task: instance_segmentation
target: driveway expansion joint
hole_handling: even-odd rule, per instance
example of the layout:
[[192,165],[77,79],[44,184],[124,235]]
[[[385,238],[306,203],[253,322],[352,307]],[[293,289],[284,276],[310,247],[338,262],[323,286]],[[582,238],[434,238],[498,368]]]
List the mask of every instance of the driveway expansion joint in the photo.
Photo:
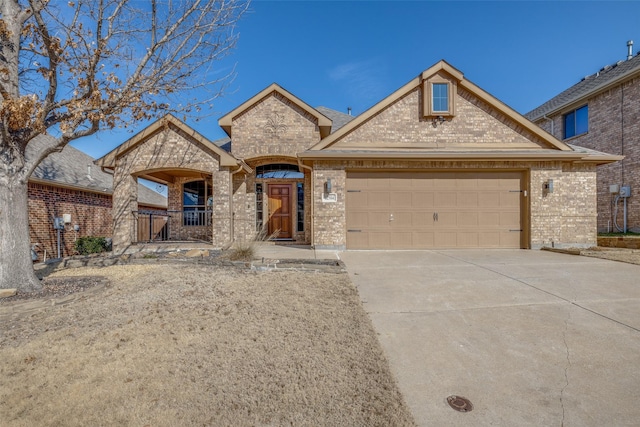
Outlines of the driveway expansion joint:
[[438,254],[449,257],[494,273],[529,287],[556,298],[603,318],[640,333],[640,329],[607,316],[594,310],[588,308],[581,305],[576,302],[540,288],[521,279],[507,275],[501,272],[492,269],[486,266],[455,257],[449,254],[436,251]]

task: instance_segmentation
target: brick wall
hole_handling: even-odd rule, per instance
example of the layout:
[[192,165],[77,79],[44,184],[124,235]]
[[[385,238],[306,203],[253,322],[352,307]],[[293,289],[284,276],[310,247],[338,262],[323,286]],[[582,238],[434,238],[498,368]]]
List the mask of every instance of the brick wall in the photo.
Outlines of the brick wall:
[[456,115],[451,121],[434,126],[432,121],[422,117],[422,90],[417,88],[339,140],[332,148],[367,148],[373,145],[394,148],[433,148],[438,149],[477,148],[539,148],[542,144],[527,131],[515,125],[502,114],[460,88],[456,97]]
[[274,92],[234,119],[232,125],[232,151],[235,156],[245,159],[250,159],[258,157],[282,155],[287,156],[293,156],[297,153],[305,150],[321,140],[316,118],[310,115],[277,93]]
[[[557,162],[537,162],[531,165],[530,178],[530,189],[531,243],[532,248],[539,248],[543,246],[568,247],[588,247],[597,245],[596,175],[595,166],[591,164],[578,165],[564,164]],[[550,179],[554,180],[554,192],[550,193],[544,190],[544,183]]]
[[[316,248],[337,248],[341,249],[346,247],[346,207],[345,202],[346,192],[346,173],[345,168],[350,164],[347,162],[317,162],[314,166],[314,219],[314,238],[313,242]],[[331,178],[332,189],[331,191],[337,195],[337,201],[323,201],[323,195],[325,192],[325,183]]]
[[[626,156],[623,161],[612,164],[599,166],[597,172],[598,230],[605,231],[612,226],[614,209],[612,196],[609,191],[609,185],[631,185],[632,197],[628,199],[628,227],[640,230],[640,78],[635,78],[599,94],[576,106],[588,105],[589,120],[587,133],[565,140],[565,142],[608,153]],[[563,112],[549,117],[553,120],[539,119],[536,123],[550,133],[553,124],[553,134],[559,139],[563,139]],[[618,206],[618,224],[622,227],[622,200]]]
[[[64,226],[65,230],[61,232],[61,256],[68,256],[74,253],[74,242],[77,237],[92,236],[111,237],[112,231],[112,223],[111,216],[112,202],[110,194],[102,194],[58,187],[37,183],[28,183],[28,200],[30,236],[32,244],[39,243],[37,250],[40,260],[43,260],[45,248],[49,259],[57,256],[57,231],[53,229],[53,218],[67,214],[71,214],[71,223]],[[74,225],[79,225],[80,229],[76,234],[74,230]]]

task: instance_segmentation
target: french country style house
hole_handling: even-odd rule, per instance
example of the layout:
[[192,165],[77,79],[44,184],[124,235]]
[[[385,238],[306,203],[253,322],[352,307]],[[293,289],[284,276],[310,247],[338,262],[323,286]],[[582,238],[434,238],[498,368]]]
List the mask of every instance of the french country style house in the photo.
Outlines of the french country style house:
[[[235,241],[252,239],[261,229],[280,240],[329,249],[530,248],[546,246],[590,246],[596,244],[596,166],[611,163],[623,158],[565,144],[465,78],[463,73],[441,60],[356,118],[322,107],[314,108],[277,84],[272,84],[218,120],[228,139],[214,143],[171,115],[157,121],[95,162],[114,174],[113,207],[114,251],[122,251],[136,242],[158,239],[192,238],[210,241],[216,247],[226,247]],[[168,185],[168,212],[150,220],[137,204],[137,179],[141,177]]]

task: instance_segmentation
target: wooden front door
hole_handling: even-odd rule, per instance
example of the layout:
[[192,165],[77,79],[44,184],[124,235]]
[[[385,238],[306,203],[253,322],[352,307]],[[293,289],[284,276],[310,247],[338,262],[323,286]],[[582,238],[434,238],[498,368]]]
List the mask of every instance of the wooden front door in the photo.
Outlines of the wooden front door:
[[279,229],[279,234],[274,237],[284,239],[292,238],[292,231],[291,198],[292,188],[291,184],[270,184],[268,187],[268,205],[269,209],[268,232],[270,236]]

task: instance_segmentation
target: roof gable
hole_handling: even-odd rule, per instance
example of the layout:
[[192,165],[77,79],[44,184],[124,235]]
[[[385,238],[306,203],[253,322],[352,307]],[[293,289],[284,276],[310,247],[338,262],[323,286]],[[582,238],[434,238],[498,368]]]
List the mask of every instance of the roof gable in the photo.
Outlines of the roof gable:
[[236,108],[219,119],[219,124],[227,134],[231,137],[233,119],[241,114],[273,93],[276,92],[299,108],[317,119],[321,137],[326,137],[331,131],[332,123],[330,119],[289,92],[274,82],[269,86]]
[[[95,193],[111,195],[113,188],[113,176],[94,166],[94,158],[70,145],[66,145],[60,152],[53,153],[46,157],[36,168],[29,179],[30,182],[44,184],[57,187],[74,189],[80,191],[86,191]],[[167,207],[167,198],[141,184],[138,184],[138,200],[140,204],[162,207]]]
[[[522,135],[531,142],[531,148],[545,148],[563,151],[572,151],[570,147],[555,138],[494,97],[464,78],[463,74],[443,60],[426,70],[396,91],[314,146],[309,151],[325,150],[329,148],[339,149],[339,142],[347,139],[349,135],[366,126],[370,126],[374,120],[408,97],[420,91],[423,84],[434,76],[443,77],[457,85],[457,97],[462,93],[469,94],[477,105],[492,110],[492,117],[497,118],[496,125],[510,127],[513,131]],[[425,121],[420,118],[421,114],[415,111],[410,119],[415,123],[422,121],[421,126],[426,129],[431,120]],[[423,148],[440,149],[437,143],[433,146],[422,144],[413,145],[413,148]],[[459,116],[452,119],[458,121],[465,119]],[[512,147],[520,149],[525,145],[521,144]],[[416,143],[416,137],[411,140]],[[437,126],[434,120],[433,125]],[[371,144],[374,149],[375,144]]]
[[143,130],[99,159],[95,160],[95,164],[102,167],[111,169],[115,168],[117,159],[135,148],[166,128],[172,126],[195,140],[211,152],[219,156],[221,166],[247,166],[239,160],[234,157],[223,149],[206,138],[177,118],[170,114],[167,115],[153,123]]

